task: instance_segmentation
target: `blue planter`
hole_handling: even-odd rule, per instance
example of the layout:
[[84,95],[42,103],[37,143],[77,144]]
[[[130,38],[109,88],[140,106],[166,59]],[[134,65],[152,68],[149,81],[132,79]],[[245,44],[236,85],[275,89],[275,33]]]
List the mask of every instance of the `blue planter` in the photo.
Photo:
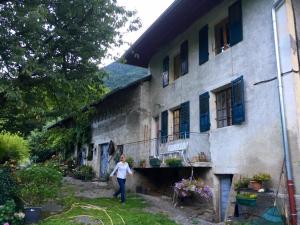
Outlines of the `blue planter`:
[[24,209],[25,213],[25,223],[28,224],[38,223],[41,220],[42,216],[41,207],[27,207]]

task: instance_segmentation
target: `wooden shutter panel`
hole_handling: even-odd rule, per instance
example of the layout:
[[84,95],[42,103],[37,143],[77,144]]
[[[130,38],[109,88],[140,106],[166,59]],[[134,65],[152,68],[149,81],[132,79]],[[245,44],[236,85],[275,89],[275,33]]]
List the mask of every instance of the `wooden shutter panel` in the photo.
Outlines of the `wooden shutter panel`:
[[239,0],[229,7],[229,33],[230,45],[232,46],[243,40],[243,33],[242,14],[242,9],[241,0]]
[[188,41],[186,41],[182,43],[180,49],[180,59],[181,71],[181,75],[184,75],[188,73]]
[[232,124],[236,125],[239,124],[240,124],[245,121],[245,111],[244,92],[244,85],[243,76],[240,77],[236,79],[237,80],[232,81]]
[[207,92],[199,96],[200,116],[200,132],[204,132],[209,130],[210,128],[210,123],[209,106],[209,93]]
[[163,87],[164,87],[168,86],[169,82],[169,58],[168,56],[164,58],[163,63],[163,72],[162,77]]
[[181,104],[180,113],[180,133],[181,137],[184,137],[189,138],[190,132],[190,106],[189,102],[186,102]]
[[163,143],[167,142],[168,134],[168,111],[165,111],[161,113],[161,143]]
[[205,25],[199,32],[199,66],[207,61],[208,61],[209,57],[208,40],[208,25]]

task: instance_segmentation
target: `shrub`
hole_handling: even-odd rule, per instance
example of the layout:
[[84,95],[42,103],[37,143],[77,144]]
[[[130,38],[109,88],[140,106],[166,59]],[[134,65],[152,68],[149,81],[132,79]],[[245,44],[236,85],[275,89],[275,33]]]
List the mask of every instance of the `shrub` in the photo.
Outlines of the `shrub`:
[[128,157],[127,159],[126,157],[126,161],[131,169],[132,167],[133,169],[134,163],[134,159],[132,157]]
[[18,135],[16,134],[12,134],[7,132],[4,132],[0,133],[0,164],[2,164],[6,162],[11,160],[15,160],[19,162],[28,159],[29,155],[29,150],[27,141]]
[[25,215],[21,212],[16,212],[16,205],[14,201],[12,200],[7,200],[4,205],[0,207],[0,224],[4,224],[7,223],[15,225],[19,225],[23,224],[24,217]]
[[90,166],[83,165],[83,166],[78,167],[80,168],[75,169],[74,173],[74,177],[78,179],[80,179],[86,181],[92,180],[95,176],[95,174],[92,167]]
[[258,174],[257,174],[253,176],[253,180],[259,182],[267,181],[271,180],[271,175],[266,173],[260,173]]
[[34,165],[18,172],[18,177],[20,181],[21,188],[20,193],[21,198],[28,204],[34,206],[40,205],[50,199],[56,198],[60,190],[62,179],[62,175],[59,171],[52,167],[48,167],[43,165]]
[[171,158],[166,160],[166,164],[170,167],[181,167],[182,165],[182,160],[178,158]]
[[2,166],[4,167],[0,167],[0,205],[3,205],[6,201],[10,199],[15,198],[17,190],[17,185],[11,170],[9,167],[6,167]]

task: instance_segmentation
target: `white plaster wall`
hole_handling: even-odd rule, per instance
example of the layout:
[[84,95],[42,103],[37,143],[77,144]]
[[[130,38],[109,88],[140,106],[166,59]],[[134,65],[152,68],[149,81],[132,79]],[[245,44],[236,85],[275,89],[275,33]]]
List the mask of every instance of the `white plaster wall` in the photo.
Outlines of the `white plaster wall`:
[[[153,57],[149,65],[152,76],[151,89],[151,104],[153,115],[159,115],[163,111],[174,107],[186,101],[190,101],[191,120],[190,120],[191,132],[199,132],[199,95],[205,92],[210,91],[229,83],[240,75],[244,75],[245,86],[246,120],[242,125],[216,128],[214,94],[210,92],[211,128],[207,137],[212,159],[214,173],[223,174],[241,173],[250,176],[259,172],[270,172],[276,185],[278,180],[283,159],[282,155],[277,84],[276,80],[258,85],[253,85],[257,82],[276,77],[276,67],[271,14],[272,0],[242,0],[243,14],[243,41],[222,53],[218,55],[214,55],[214,25],[227,16],[228,6],[235,1],[226,0],[190,27],[167,46],[166,46]],[[179,52],[179,46],[185,40],[189,40],[189,73],[173,82],[171,77],[171,84],[165,88],[162,88],[161,76],[163,58],[169,54],[170,60],[170,74],[172,78],[173,56]],[[198,32],[205,24],[209,24],[209,61],[202,65],[198,66]]]

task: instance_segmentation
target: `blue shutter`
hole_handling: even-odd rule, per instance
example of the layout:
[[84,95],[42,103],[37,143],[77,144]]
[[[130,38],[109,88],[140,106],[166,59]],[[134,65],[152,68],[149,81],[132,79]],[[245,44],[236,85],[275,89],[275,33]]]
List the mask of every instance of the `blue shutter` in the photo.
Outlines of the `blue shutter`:
[[209,130],[210,128],[210,123],[209,106],[209,93],[207,92],[199,96],[200,116],[200,132],[204,132]]
[[169,58],[168,56],[164,58],[163,63],[163,74],[162,78],[163,86],[164,87],[168,86],[169,82]]
[[245,111],[244,92],[244,85],[243,76],[240,77],[236,79],[237,80],[232,81],[232,124],[235,125],[240,124],[245,121]]
[[161,113],[161,143],[165,143],[167,142],[168,134],[168,111],[165,111]]
[[229,7],[229,32],[230,46],[232,46],[243,40],[243,32],[242,13],[242,9],[241,0],[239,0]]
[[180,49],[180,61],[181,75],[184,75],[188,73],[188,41],[186,41],[182,43]]
[[180,133],[181,137],[184,137],[189,138],[190,132],[190,106],[189,102],[186,102],[181,104],[180,113]]
[[199,65],[203,64],[204,63],[209,60],[208,37],[208,25],[205,25],[199,32]]

